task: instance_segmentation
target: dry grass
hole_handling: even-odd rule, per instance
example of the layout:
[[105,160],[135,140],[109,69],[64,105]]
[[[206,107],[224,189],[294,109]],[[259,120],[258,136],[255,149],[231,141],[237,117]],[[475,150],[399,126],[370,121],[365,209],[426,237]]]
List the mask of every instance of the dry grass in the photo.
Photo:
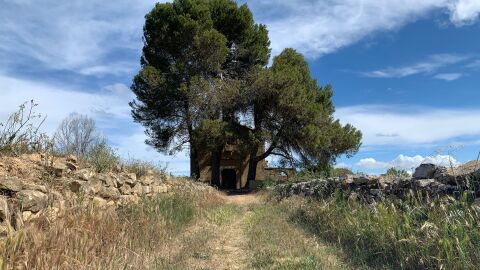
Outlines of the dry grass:
[[46,217],[37,220],[6,240],[0,247],[0,269],[184,269],[182,265],[203,243],[208,235],[201,236],[188,234],[188,227],[207,216],[207,209],[214,209],[222,203],[219,197],[206,193],[185,192],[166,195],[153,198],[145,198],[140,204],[118,209],[113,209],[101,211],[93,208],[76,208],[69,210],[65,216],[52,222]]
[[342,256],[329,247],[320,243],[290,222],[288,220],[288,216],[283,207],[278,205],[267,204],[254,208],[250,215],[247,228],[248,240],[248,249],[252,257],[249,269],[256,269],[352,269],[352,267],[345,263]]
[[358,264],[377,268],[396,269],[480,269],[480,257],[479,253],[480,243],[480,207],[468,204],[466,200],[448,203],[437,201],[427,204],[412,198],[404,201],[379,202],[373,205],[369,205],[356,201],[350,201],[339,194],[331,198],[320,200],[311,200],[300,198],[292,198],[283,203],[290,213],[290,219],[299,225],[318,236],[323,240],[334,244],[343,249],[350,259]]

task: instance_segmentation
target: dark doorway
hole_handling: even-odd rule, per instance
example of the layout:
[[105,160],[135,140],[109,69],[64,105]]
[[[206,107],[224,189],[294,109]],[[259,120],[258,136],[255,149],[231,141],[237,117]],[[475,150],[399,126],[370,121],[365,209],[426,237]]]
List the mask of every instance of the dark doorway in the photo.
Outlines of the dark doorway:
[[221,188],[224,189],[236,189],[236,171],[233,169],[225,169],[221,171],[222,183]]

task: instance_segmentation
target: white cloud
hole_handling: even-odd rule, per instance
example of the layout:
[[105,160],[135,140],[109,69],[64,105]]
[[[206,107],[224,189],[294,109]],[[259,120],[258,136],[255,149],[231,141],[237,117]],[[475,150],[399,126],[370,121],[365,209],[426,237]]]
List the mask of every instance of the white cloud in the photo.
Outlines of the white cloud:
[[380,31],[389,31],[398,29],[406,24],[426,16],[433,11],[444,11],[449,13],[452,23],[459,25],[476,22],[480,11],[479,0],[411,0],[395,1],[373,0],[334,0],[324,1],[300,0],[296,1],[286,0],[262,0],[260,1],[247,1],[254,12],[256,19],[267,25],[270,33],[274,55],[278,54],[281,50],[287,47],[293,47],[313,58],[336,51],[341,48],[352,44],[370,35]]
[[156,1],[134,0],[103,1],[93,0],[72,0],[66,1],[44,0],[39,1],[29,0],[16,1],[12,0],[2,1],[0,12],[0,64],[12,64],[19,58],[25,58],[38,63],[49,69],[72,71],[87,75],[124,74],[131,71],[131,67],[138,63],[138,59],[132,59],[133,64],[117,63],[104,59],[123,50],[132,50],[135,54],[139,54],[142,44],[141,38],[144,16],[154,5]]
[[475,22],[478,18],[480,11],[480,1],[476,0],[462,0],[458,1],[453,1],[450,5],[451,15],[451,19],[456,25],[469,24]]
[[462,77],[463,75],[460,73],[442,73],[435,75],[434,78],[437,79],[448,81],[453,81],[458,79]]
[[423,163],[430,163],[443,166],[448,166],[452,165],[455,166],[460,164],[456,159],[451,156],[447,155],[436,155],[428,156],[424,157],[419,155],[413,156],[408,156],[400,154],[395,159],[388,161],[379,161],[373,158],[365,158],[356,163],[355,166],[364,169],[385,169],[392,168],[401,169],[405,170],[410,171],[418,166]]
[[[467,56],[463,56],[452,54],[438,54],[429,56],[427,60],[410,65],[401,67],[390,67],[383,69],[361,73],[365,76],[376,78],[400,78],[418,74],[422,74],[429,73],[433,72],[443,67],[454,64],[456,64],[469,58]],[[451,78],[457,79],[462,75],[454,72],[449,74],[438,74],[441,76],[437,79],[453,80]]]
[[[363,134],[363,145],[367,147],[372,146],[416,146],[430,144],[440,143],[464,136],[480,136],[480,116],[480,109],[441,109],[425,107],[418,107],[395,105],[388,106],[358,105],[360,106],[344,107],[338,108],[335,114],[343,123],[349,123],[361,130]],[[385,136],[385,134],[390,135],[396,136]]]

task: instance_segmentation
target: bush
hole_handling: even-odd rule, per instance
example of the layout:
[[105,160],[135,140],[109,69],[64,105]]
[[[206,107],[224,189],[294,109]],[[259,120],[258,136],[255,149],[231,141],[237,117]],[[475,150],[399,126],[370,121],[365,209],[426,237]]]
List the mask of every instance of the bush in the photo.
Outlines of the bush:
[[150,162],[136,159],[130,159],[123,164],[123,167],[129,172],[135,173],[137,177],[141,177],[149,173],[153,173],[158,176],[165,175],[166,169],[166,168],[161,167],[154,164]]
[[48,137],[45,135],[40,133],[39,130],[46,118],[40,114],[35,112],[35,108],[39,105],[32,100],[30,102],[26,102],[19,106],[19,109],[9,117],[5,123],[0,123],[0,154],[12,154],[17,155],[32,151],[42,151],[48,144]]
[[101,143],[93,147],[88,156],[87,159],[90,165],[92,165],[96,171],[96,172],[100,173],[105,172],[112,169],[119,164],[119,158],[116,152],[113,148],[109,146],[105,143]]

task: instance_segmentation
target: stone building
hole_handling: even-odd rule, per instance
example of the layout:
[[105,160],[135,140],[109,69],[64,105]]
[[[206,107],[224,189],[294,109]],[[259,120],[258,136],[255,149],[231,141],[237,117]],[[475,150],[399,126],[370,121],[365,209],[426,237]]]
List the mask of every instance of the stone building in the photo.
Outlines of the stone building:
[[[246,187],[248,175],[249,157],[248,151],[242,150],[239,141],[226,145],[222,153],[220,164],[220,189],[242,189]],[[257,163],[256,180],[262,180],[266,178],[274,179],[280,181],[287,180],[289,176],[295,173],[294,168],[269,168],[267,160],[263,160]],[[200,176],[200,180],[209,183],[211,180],[211,158],[210,153],[201,150],[199,154]],[[259,155],[263,153],[264,149],[261,147],[258,154]],[[242,132],[248,132],[247,128]]]

